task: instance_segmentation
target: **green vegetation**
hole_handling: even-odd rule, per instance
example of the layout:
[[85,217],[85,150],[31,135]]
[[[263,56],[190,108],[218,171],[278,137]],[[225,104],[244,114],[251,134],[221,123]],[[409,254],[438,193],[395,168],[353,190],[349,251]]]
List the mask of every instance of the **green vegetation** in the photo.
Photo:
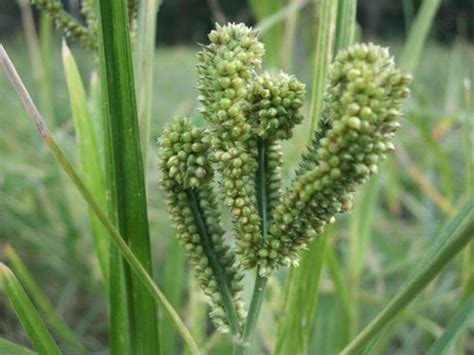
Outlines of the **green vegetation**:
[[[339,52],[358,38],[353,23],[354,0],[322,1],[320,7],[293,1],[274,9],[259,1],[252,4],[264,31],[261,41],[270,46],[262,65],[293,71],[295,76],[271,72],[260,74],[251,69],[236,81],[237,64],[226,55],[225,25],[209,36],[214,45],[202,47],[199,59],[195,57],[196,48],[165,48],[153,53],[153,19],[148,15],[159,5],[152,1],[129,2],[100,0],[95,12],[85,0],[88,30],[100,33],[97,55],[82,46],[63,46],[61,62],[60,37],[49,33],[46,19],[40,39],[30,38],[28,49],[22,36],[3,44],[33,98],[32,102],[15,78],[13,84],[45,142],[41,142],[4,74],[0,74],[0,132],[0,186],[0,352],[74,353],[83,349],[87,351],[189,353],[245,353],[318,353],[398,352],[465,353],[473,350],[474,244],[472,81],[469,65],[474,49],[460,38],[448,47],[425,42],[439,1],[425,1],[405,42],[387,42],[402,70],[413,70],[412,94],[398,115],[398,99],[405,95],[407,80],[397,74],[387,54],[375,45],[353,47],[347,52]],[[322,227],[335,213],[349,207],[348,196],[375,168],[372,164],[384,154],[376,145],[389,137],[374,135],[373,131],[389,133],[397,127],[392,122],[400,122],[392,153],[354,198],[352,214],[338,214],[336,223],[314,237],[306,223],[319,220]],[[352,170],[332,160],[338,136],[365,129],[372,134],[353,142],[348,151],[371,150],[370,160]],[[320,17],[313,56],[285,53],[285,42],[294,47],[305,44],[288,39],[289,31],[308,22],[309,11],[299,12],[301,8],[313,10]],[[248,224],[236,222],[237,210],[228,208],[236,193],[249,205],[237,207],[250,213],[252,244],[239,237]],[[347,93],[358,85],[388,104],[356,108]],[[253,48],[249,61],[258,66],[263,53],[255,37],[246,33],[243,48]],[[274,116],[281,108],[274,97],[291,97],[292,114]],[[35,62],[53,42],[52,56],[35,68]],[[314,127],[319,127],[315,146],[305,147]],[[320,185],[332,193],[330,202],[318,195]],[[329,181],[317,166],[327,160]],[[315,39],[313,25],[298,29]],[[229,186],[238,179],[245,185],[242,191]],[[221,92],[230,77],[234,92]],[[297,77],[310,88],[305,96]],[[281,264],[295,264],[299,258],[299,267],[276,267]],[[275,107],[262,102],[269,94]],[[2,66],[11,69],[2,51]],[[253,88],[249,99],[241,89]],[[401,90],[382,86],[390,81]],[[240,175],[234,165],[245,163]],[[35,112],[35,101],[45,120]],[[195,119],[171,121],[176,116]],[[230,116],[221,116],[222,104]],[[376,65],[368,59],[373,51]],[[216,53],[224,63],[213,61]],[[361,116],[359,122],[346,114]],[[44,94],[45,85],[54,95]],[[268,243],[269,236],[281,243]],[[194,110],[202,104],[204,113]]]

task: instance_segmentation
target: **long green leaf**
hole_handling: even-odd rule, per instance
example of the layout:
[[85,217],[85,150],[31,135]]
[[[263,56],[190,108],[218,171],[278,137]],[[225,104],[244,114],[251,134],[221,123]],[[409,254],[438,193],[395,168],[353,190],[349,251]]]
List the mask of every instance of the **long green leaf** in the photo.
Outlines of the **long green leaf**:
[[303,255],[301,265],[296,269],[291,269],[286,285],[287,297],[278,329],[277,340],[274,350],[275,354],[283,355],[294,352],[298,354],[306,353],[310,338],[312,333],[314,320],[316,313],[317,302],[319,297],[319,283],[324,262],[326,249],[328,243],[329,233],[325,232],[316,239],[308,251]]
[[137,43],[135,61],[136,83],[138,106],[138,118],[141,130],[141,139],[143,155],[143,159],[146,168],[148,145],[150,142],[150,127],[152,111],[152,97],[157,94],[153,90],[153,80],[155,52],[156,21],[158,8],[161,4],[161,0],[145,0],[139,2],[138,19]]
[[429,265],[432,261],[449,242],[452,236],[472,210],[474,203],[474,198],[471,198],[460,211],[457,215],[450,220],[441,230],[436,237],[432,240],[427,241],[425,254],[421,260],[416,266],[413,271],[408,278],[407,283],[411,282],[418,275],[421,270]]
[[[182,247],[175,238],[171,238],[166,247],[167,255],[165,263],[162,288],[170,302],[175,308],[179,308],[182,301],[186,284],[185,271],[185,258],[184,251]],[[176,352],[176,332],[171,325],[172,321],[167,317],[162,317],[160,320],[160,329],[165,329],[166,331],[161,331],[162,351],[165,353],[171,353]],[[199,290],[195,291],[199,294]]]
[[[342,350],[341,354],[349,354],[358,353],[364,349],[364,347],[377,337],[378,333],[384,329],[444,268],[468,243],[472,241],[474,234],[474,198],[466,204],[464,209],[458,214],[448,226],[447,230],[451,232],[448,236],[448,240],[434,255],[427,258],[421,262],[421,267],[411,280],[404,286],[375,318]],[[458,228],[453,228],[454,224]]]
[[131,250],[120,234],[117,229],[97,203],[96,199],[88,189],[76,170],[68,159],[63,151],[56,142],[47,127],[43,119],[20,78],[14,66],[2,45],[0,45],[0,63],[27,112],[35,125],[41,137],[63,170],[65,174],[69,177],[76,188],[108,232],[108,235],[118,250],[144,286],[150,293],[156,303],[161,306],[167,315],[173,320],[173,324],[193,354],[199,354],[199,349],[194,339],[177,313],[157,286],[148,272]]
[[347,324],[350,328],[350,333],[352,336],[356,334],[358,323],[359,314],[358,307],[358,298],[360,283],[360,277],[364,267],[371,234],[371,230],[373,223],[373,215],[377,200],[380,178],[378,174],[370,180],[358,195],[355,204],[355,206],[351,214],[351,234],[349,248],[349,259],[347,273],[347,278],[349,286],[350,297],[353,301],[350,303],[351,309],[351,324]]
[[[279,10],[261,19],[255,26],[255,30],[259,31],[259,32],[264,34],[269,31],[275,26],[287,18],[295,15],[309,2],[306,0],[292,0],[287,6],[283,7]],[[285,52],[289,51],[285,46]]]
[[339,300],[342,306],[341,308],[340,317],[334,321],[339,323],[338,325],[340,330],[336,334],[332,334],[333,338],[337,338],[338,342],[342,348],[350,339],[350,327],[353,322],[354,317],[353,312],[354,310],[353,305],[354,301],[351,298],[347,281],[343,274],[343,270],[337,258],[335,249],[332,245],[327,247],[326,256],[326,261],[330,275],[334,284],[335,289],[335,293]]
[[[41,13],[40,20],[39,43],[41,50],[41,55],[42,61],[39,63],[42,67],[42,81],[40,87],[42,106],[46,114],[53,122],[58,123],[55,113],[55,105],[53,92],[54,80],[52,58],[52,46],[53,38],[52,33],[53,23],[49,14],[45,13]],[[32,64],[36,66],[36,63]]]
[[72,350],[77,351],[83,349],[76,336],[72,330],[59,315],[54,307],[34,279],[21,259],[12,246],[6,245],[3,252],[10,262],[15,273],[28,292],[33,301],[43,313],[46,321],[50,326],[53,332],[64,341],[71,346]]
[[[85,181],[89,189],[95,196],[101,208],[106,209],[106,203],[104,174],[100,157],[100,152],[91,115],[88,108],[88,103],[86,93],[74,58],[66,43],[63,42],[62,56],[66,80],[69,93],[70,104],[74,121],[79,149],[79,156],[82,170]],[[105,284],[108,288],[109,270],[109,244],[106,232],[100,223],[90,210],[88,215],[90,215],[93,238],[97,255]]]
[[414,73],[419,62],[421,55],[424,46],[435,15],[441,3],[441,0],[424,0],[410,29],[408,37],[403,49],[400,60],[400,67],[410,73]]
[[333,0],[322,0],[320,6],[319,22],[316,47],[315,49],[313,78],[311,102],[309,118],[309,141],[312,139],[314,130],[316,129],[323,102],[322,98],[326,80],[326,75],[329,64],[333,56],[335,35],[337,16],[337,8],[338,2]]
[[457,313],[453,318],[443,333],[433,344],[429,349],[428,353],[434,355],[448,354],[451,346],[456,341],[457,337],[471,325],[473,324],[472,322],[474,315],[474,296],[471,296],[470,298]]
[[61,352],[45,325],[37,311],[16,277],[7,266],[0,262],[0,283],[21,323],[27,334],[29,339],[38,353],[48,355],[60,354]]
[[[56,123],[54,112],[52,89],[51,52],[51,20],[49,14],[41,14],[40,19],[40,36],[38,39],[38,34],[36,29],[31,6],[26,0],[17,0],[20,10],[22,22],[26,39],[26,43],[29,55],[32,70],[40,96],[40,107],[45,111],[52,121]],[[48,52],[48,56],[44,55]]]
[[14,343],[2,338],[0,338],[0,354],[4,354],[25,355],[31,355],[36,354],[36,353],[29,349],[23,346]]
[[[264,33],[265,51],[265,61],[267,66],[272,67],[277,67],[280,62],[281,58],[283,27],[283,24],[277,21]],[[254,14],[258,21],[262,21],[267,18],[279,12],[285,2],[282,0],[250,0],[249,3]]]
[[[298,23],[299,11],[293,11],[287,10],[287,13],[285,13],[285,28],[282,40],[283,41],[282,45],[285,49],[282,53],[282,66],[284,70],[288,71],[292,71],[295,51],[295,43],[297,28]],[[307,2],[303,0],[289,0],[289,4],[287,5],[285,9],[290,8],[294,8],[301,9]]]
[[[152,274],[152,264],[143,163],[140,144],[135,87],[130,44],[129,25],[126,0],[98,0],[97,5],[97,16],[99,23],[99,51],[100,73],[104,106],[106,162],[106,180],[115,209],[118,229],[131,249],[150,275]],[[152,298],[138,278],[130,272],[128,266],[124,269],[127,297],[130,343],[131,351],[138,354],[144,354],[159,351],[157,312]],[[112,334],[112,339],[122,337],[120,329],[118,333]],[[110,297],[118,296],[115,292]],[[115,330],[116,323],[111,326]],[[116,349],[122,351],[127,349]]]
[[335,45],[336,51],[341,49],[347,46],[353,42],[354,38],[355,26],[354,27],[356,12],[357,0],[339,0],[338,9],[336,39]]

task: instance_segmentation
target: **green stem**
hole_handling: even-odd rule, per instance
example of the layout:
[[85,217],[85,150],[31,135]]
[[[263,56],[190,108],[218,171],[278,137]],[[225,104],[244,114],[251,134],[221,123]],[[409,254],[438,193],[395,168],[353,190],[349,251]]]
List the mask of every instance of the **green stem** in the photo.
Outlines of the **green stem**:
[[223,304],[228,320],[230,329],[232,334],[237,337],[240,335],[240,328],[239,321],[229,285],[228,285],[226,276],[217,256],[215,253],[212,239],[209,234],[205,219],[199,205],[199,201],[198,192],[193,189],[186,189],[186,194],[191,205],[191,209],[198,228],[205,254],[209,260],[210,265],[217,282],[218,287],[223,299]]
[[[234,355],[240,355],[245,354],[249,347],[251,338],[255,330],[259,314],[262,306],[264,293],[269,278],[262,277],[257,271],[257,273],[251,301],[247,317],[243,335],[239,342],[235,344],[234,351]],[[260,138],[257,138],[257,144],[258,158],[257,156],[258,166],[256,176],[257,208],[261,219],[261,232],[264,239],[267,235],[269,222],[268,217],[267,180],[266,168],[267,166],[267,143]]]

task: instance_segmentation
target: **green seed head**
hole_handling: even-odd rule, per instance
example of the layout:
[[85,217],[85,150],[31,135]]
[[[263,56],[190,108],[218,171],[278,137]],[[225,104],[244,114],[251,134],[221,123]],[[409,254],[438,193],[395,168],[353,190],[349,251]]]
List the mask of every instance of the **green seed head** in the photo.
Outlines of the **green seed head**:
[[162,138],[160,140],[160,168],[167,179],[185,188],[194,188],[199,187],[206,183],[212,176],[212,171],[209,160],[210,148],[209,139],[205,130],[193,127],[188,119],[184,118],[178,118],[165,127]]
[[323,231],[325,225],[333,222],[336,214],[350,209],[353,195],[357,188],[373,174],[377,172],[377,165],[393,147],[392,139],[399,124],[401,101],[409,93],[410,76],[400,74],[386,49],[370,44],[356,44],[339,53],[329,71],[327,88],[324,97],[326,108],[321,119],[312,144],[304,155],[291,189],[282,198],[282,203],[274,210],[273,217],[274,222],[270,230],[271,239],[264,248],[271,249],[268,255],[278,255],[272,259],[262,258],[260,263],[265,270],[271,270],[277,263],[284,264],[288,262],[297,263],[298,251],[306,247],[315,236]]
[[[186,252],[187,257],[202,290],[208,296],[210,309],[210,317],[219,332],[228,332],[230,328],[228,320],[224,311],[224,283],[235,305],[235,312],[239,317],[239,322],[243,321],[245,313],[240,297],[242,275],[236,262],[234,253],[224,240],[224,231],[221,227],[219,209],[211,181],[212,173],[209,157],[210,151],[210,145],[208,136],[205,130],[193,127],[188,119],[178,118],[166,126],[160,139],[159,164],[162,175],[161,186],[165,193],[170,217],[177,232],[177,237]],[[226,274],[224,282],[218,280],[218,274]]]
[[252,80],[254,70],[260,66],[264,50],[262,45],[257,38],[256,32],[242,24],[230,24],[224,26],[216,25],[216,29],[209,34],[210,44],[203,47],[198,56],[199,61],[198,70],[199,75],[198,88],[201,94],[200,100],[204,108],[204,115],[222,139],[230,138],[234,140],[247,140],[250,136],[250,126],[246,119],[249,108],[247,96]]
[[265,72],[255,78],[252,88],[250,97],[251,111],[250,115],[252,123],[256,128],[257,135],[265,139],[278,140],[289,139],[292,135],[292,130],[296,124],[301,123],[303,116],[298,112],[303,103],[305,91],[305,86],[297,80],[294,76],[288,75],[282,72],[275,74]]

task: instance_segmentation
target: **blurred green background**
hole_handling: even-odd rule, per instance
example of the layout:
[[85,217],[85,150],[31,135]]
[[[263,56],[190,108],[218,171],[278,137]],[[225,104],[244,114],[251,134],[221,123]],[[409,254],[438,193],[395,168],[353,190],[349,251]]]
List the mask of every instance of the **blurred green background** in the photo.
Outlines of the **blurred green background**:
[[[397,152],[383,165],[379,174],[361,194],[353,216],[340,216],[332,239],[349,288],[356,287],[355,300],[360,316],[353,326],[359,330],[400,287],[424,251],[435,239],[440,228],[473,193],[473,105],[472,82],[474,78],[473,1],[448,0],[441,2],[414,76],[413,93],[405,108],[406,116],[397,137]],[[91,239],[85,204],[69,184],[42,143],[5,77],[0,74],[0,247],[8,243],[14,247],[58,311],[79,335],[88,349],[105,353],[107,344],[107,319],[106,298],[98,279],[100,274]],[[152,135],[147,176],[150,220],[157,281],[185,320],[204,333],[212,333],[204,318],[205,301],[191,280],[182,251],[175,240],[158,186],[155,142],[164,124],[177,115],[193,115],[197,109],[196,70],[196,42],[206,42],[206,35],[215,21],[230,21],[261,24],[246,1],[214,0],[168,0],[161,5],[157,22],[157,47],[155,64]],[[472,281],[473,242],[400,316],[396,324],[385,332],[373,352],[378,353],[421,354],[440,335],[463,299],[466,285]],[[54,33],[50,56],[52,76],[48,89],[42,85],[28,46],[18,4],[12,0],[0,0],[0,37],[56,136],[71,158],[76,156],[76,144],[61,61],[59,33]],[[421,1],[361,0],[358,6],[359,38],[389,46],[397,61],[410,28]],[[263,39],[270,45],[267,63],[293,73],[311,89],[312,60],[317,24],[317,3],[303,0],[289,48],[283,40],[288,29],[287,16],[275,25],[282,30],[280,45],[272,46],[264,33]],[[341,301],[335,297],[335,285],[329,269],[323,273],[319,310],[311,349],[314,353],[331,354],[341,346]],[[282,296],[282,287],[277,278],[271,283],[259,330],[263,338],[262,348],[266,351],[271,348],[274,320],[278,319]],[[27,344],[22,328],[4,298],[0,296],[0,337]],[[305,121],[291,141],[285,144],[285,182],[289,182],[307,138]],[[363,246],[363,270],[352,280],[348,242],[354,234],[363,234],[366,242]],[[70,42],[86,84],[96,64],[94,56]],[[474,353],[474,330],[472,326],[456,344],[458,353]],[[66,2],[67,8],[79,17],[79,0]],[[224,353],[216,336],[209,346],[216,353]],[[309,94],[305,112],[309,112]]]

